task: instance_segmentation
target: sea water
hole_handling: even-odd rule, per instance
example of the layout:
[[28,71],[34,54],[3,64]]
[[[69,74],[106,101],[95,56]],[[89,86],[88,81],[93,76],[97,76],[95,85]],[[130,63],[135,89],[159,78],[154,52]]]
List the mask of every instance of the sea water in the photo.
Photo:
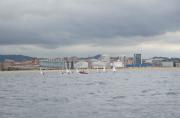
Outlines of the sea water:
[[0,118],[180,118],[180,69],[173,70],[167,69],[147,69],[135,70],[128,69],[117,72],[98,73],[80,74],[75,73],[73,74],[62,74],[58,71],[46,71],[43,76],[39,71],[22,71],[0,72]]

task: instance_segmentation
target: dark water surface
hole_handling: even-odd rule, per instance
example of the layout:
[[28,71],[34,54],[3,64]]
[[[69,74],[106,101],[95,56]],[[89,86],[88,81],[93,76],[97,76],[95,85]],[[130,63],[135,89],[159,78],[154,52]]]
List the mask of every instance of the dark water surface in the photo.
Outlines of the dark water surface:
[[48,71],[44,78],[38,71],[12,72],[0,72],[0,118],[180,118],[180,70],[171,70],[122,70],[117,73],[108,72],[110,73],[93,73],[86,75],[80,75],[76,74],[68,75],[61,75],[57,72],[53,71]]

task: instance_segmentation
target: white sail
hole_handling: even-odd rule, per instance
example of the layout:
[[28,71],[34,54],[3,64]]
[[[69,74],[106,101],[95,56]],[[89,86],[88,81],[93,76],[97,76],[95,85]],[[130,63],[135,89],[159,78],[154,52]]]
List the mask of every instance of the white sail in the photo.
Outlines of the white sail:
[[66,67],[66,73],[69,73],[69,71]]
[[45,78],[45,74],[41,68],[40,66],[40,74],[43,75],[44,79]]
[[116,69],[114,65],[113,68],[113,72],[116,72]]
[[79,71],[77,67],[76,69],[76,73],[79,73]]
[[104,65],[103,70],[103,72],[106,72],[106,67]]
[[44,75],[43,74],[43,72],[40,66],[40,74]]

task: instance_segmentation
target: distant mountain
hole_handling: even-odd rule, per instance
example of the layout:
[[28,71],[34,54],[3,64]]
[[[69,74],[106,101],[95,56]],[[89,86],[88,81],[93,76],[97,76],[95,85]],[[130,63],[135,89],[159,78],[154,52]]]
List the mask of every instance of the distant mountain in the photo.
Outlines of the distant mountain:
[[101,54],[97,54],[97,55],[89,57],[84,57],[86,58],[83,57],[79,59],[99,59],[102,55]]
[[160,57],[156,56],[152,58],[154,59],[159,58],[167,60],[169,60],[169,58],[167,57]]
[[31,60],[32,58],[32,57],[21,55],[0,55],[0,62],[3,62],[7,59],[16,61],[21,62],[22,61]]
[[94,56],[93,55],[92,59],[98,59],[103,55],[99,54]]

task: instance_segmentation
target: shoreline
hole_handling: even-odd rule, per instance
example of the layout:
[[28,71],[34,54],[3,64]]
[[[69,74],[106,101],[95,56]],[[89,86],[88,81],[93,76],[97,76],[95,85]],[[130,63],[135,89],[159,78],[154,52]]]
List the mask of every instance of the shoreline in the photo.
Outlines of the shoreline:
[[[120,68],[116,69],[117,73],[118,71],[129,70],[136,70],[134,71],[143,70],[180,70],[180,67],[129,67],[127,68]],[[25,71],[23,72],[32,71],[39,71],[39,69],[28,69],[22,70],[24,69],[20,70],[1,70],[0,72],[16,72]],[[78,69],[81,71],[81,70],[93,72],[97,72],[97,69]],[[57,69],[48,69],[43,71],[66,71],[63,69],[59,69],[61,70]],[[106,69],[107,73],[108,72],[112,71],[112,69]],[[72,69],[70,70],[75,72],[76,70],[77,69]],[[104,69],[102,69],[98,69],[101,73],[103,70]]]

